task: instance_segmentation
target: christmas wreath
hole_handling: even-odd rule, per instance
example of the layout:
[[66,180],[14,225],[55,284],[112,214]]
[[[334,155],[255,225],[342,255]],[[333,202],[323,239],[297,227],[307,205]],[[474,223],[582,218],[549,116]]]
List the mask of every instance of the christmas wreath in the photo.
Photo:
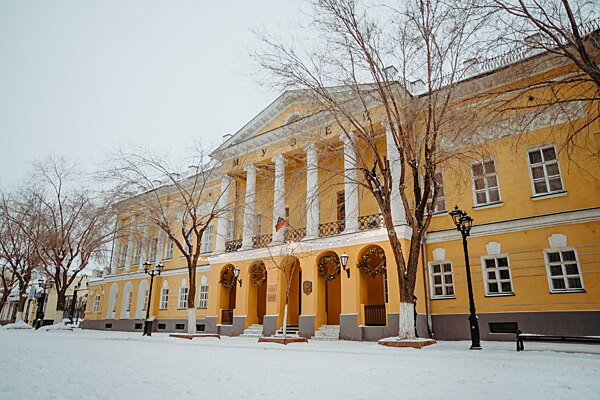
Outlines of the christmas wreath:
[[224,286],[230,289],[234,289],[236,285],[236,281],[233,272],[233,266],[231,266],[227,268],[221,273],[220,281],[218,282]]
[[255,264],[250,268],[250,279],[252,283],[259,287],[265,283],[267,279],[267,275],[266,268],[263,262],[259,262]]
[[[318,269],[319,276],[328,281],[335,279],[339,276],[340,272],[340,262],[339,257],[335,254],[329,254],[324,256],[319,260]],[[333,271],[330,272],[329,267],[333,263]]]
[[370,276],[375,277],[383,273],[386,269],[386,259],[384,251],[379,247],[372,247],[363,255],[357,266],[360,271]]

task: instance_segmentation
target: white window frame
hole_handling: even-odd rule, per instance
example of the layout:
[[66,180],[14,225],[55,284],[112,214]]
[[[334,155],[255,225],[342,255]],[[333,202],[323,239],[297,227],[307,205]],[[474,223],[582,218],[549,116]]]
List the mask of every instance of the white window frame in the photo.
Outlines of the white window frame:
[[183,309],[187,308],[188,286],[181,286],[179,290],[178,305],[178,309]]
[[201,253],[205,254],[206,253],[211,253],[212,251],[213,239],[213,224],[209,224],[203,234],[202,238],[202,242]]
[[[436,299],[455,298],[456,294],[454,286],[455,281],[453,276],[454,268],[451,261],[447,260],[441,260],[439,261],[433,261],[428,263],[430,280],[430,284],[432,299]],[[451,276],[452,281],[450,285],[451,285],[452,289],[452,294],[448,294],[446,289],[450,284],[446,283],[444,277],[448,275]],[[438,295],[435,290],[436,286],[440,286],[444,294]],[[442,267],[445,265],[450,265],[450,273],[444,272]],[[435,284],[435,276],[437,275],[441,276],[441,284]],[[441,266],[440,267],[440,273],[435,273],[433,268],[437,265]]]
[[132,298],[133,290],[130,288],[128,297],[127,302],[126,312],[130,312],[131,308]]
[[209,288],[208,284],[201,284],[199,287],[198,304],[198,308],[201,309],[206,309],[208,304],[208,294]]
[[159,309],[161,310],[165,310],[168,309],[168,305],[169,289],[168,287],[165,287],[161,288],[161,293]]
[[99,311],[100,299],[100,295],[95,295],[94,299],[93,308],[93,312],[97,312]]
[[[499,180],[496,162],[494,158],[488,158],[488,159],[472,161],[470,165],[470,170],[472,186],[473,200],[474,208],[483,207],[490,205],[500,204],[502,203],[502,199]],[[487,174],[485,171],[485,163],[491,161],[494,165],[494,174],[496,178],[498,197],[498,201],[490,201],[490,188],[488,185],[488,176],[492,176],[492,174]],[[484,189],[476,189],[475,180],[476,178],[473,171],[473,166],[477,164],[481,164],[483,173]],[[482,203],[477,202],[477,192],[484,192],[486,197],[486,202]]]
[[156,259],[158,246],[158,239],[159,238],[155,237],[151,239],[150,243],[149,256],[148,260],[153,263]]
[[126,243],[121,247],[120,251],[119,266],[120,268],[124,268],[126,266],[127,260],[128,247],[128,243]]
[[[565,247],[563,248],[552,248],[544,250],[544,257],[546,266],[547,276],[549,288],[551,293],[563,293],[584,292],[585,288],[577,250],[573,247]],[[566,287],[565,289],[555,289],[552,283],[551,266],[555,265],[560,265],[563,273],[562,277]],[[580,280],[581,286],[580,288],[568,288],[568,277],[575,277],[575,274],[567,274],[566,271],[565,264],[572,264],[576,262],[577,270],[577,276]],[[575,258],[575,262],[564,262],[562,253],[570,251],[574,252]],[[559,253],[561,259],[560,263],[550,262],[549,257],[549,253]]]
[[[442,214],[446,214],[448,212],[447,208],[445,190],[445,185],[443,173],[441,170],[439,170],[435,172],[434,177],[434,184],[435,182],[435,178],[438,174],[441,178],[441,186],[443,193],[442,197],[438,195],[438,196],[433,205],[434,209],[433,211],[434,215]],[[443,201],[444,206],[444,210],[438,209],[438,203],[440,200]],[[432,190],[431,198],[433,198],[433,187]]]
[[146,288],[144,292],[144,300],[142,306],[142,311],[146,311],[147,310],[147,306],[149,291],[147,287]]
[[[481,263],[484,286],[486,296],[492,297],[495,296],[499,296],[514,295],[514,286],[512,278],[512,273],[508,254],[493,254],[495,255],[481,256]],[[494,260],[495,267],[493,271],[494,271],[496,278],[492,281],[498,284],[498,292],[489,292],[489,286],[490,280],[487,273],[492,271],[488,269],[486,263],[487,260]],[[511,287],[511,292],[503,292],[501,283],[509,282]],[[508,270],[509,278],[505,279],[500,278],[500,271],[505,269]],[[507,263],[507,267],[498,267],[498,259],[506,259]]]
[[167,239],[167,243],[165,247],[164,255],[164,259],[167,260],[171,260],[173,257],[174,245],[174,241],[170,239]]
[[139,264],[139,260],[141,255],[141,251],[143,246],[141,239],[140,241],[137,241],[134,246],[134,250],[133,259],[131,263],[133,265],[137,265]]
[[[558,154],[556,147],[553,143],[546,143],[548,144],[539,145],[526,149],[526,155],[532,191],[532,197],[541,197],[559,193],[563,193],[566,191],[562,177],[562,170],[558,158]],[[551,190],[550,187],[549,177],[547,173],[547,165],[556,164],[561,185],[561,189],[557,190]],[[552,161],[547,162],[543,160],[543,149],[553,148],[556,158]],[[535,151],[540,151],[542,158],[542,162],[534,164],[531,164],[530,153]],[[537,193],[535,187],[535,181],[540,181],[543,179],[545,182],[547,191],[543,193]],[[533,167],[542,167],[544,174],[544,178],[538,178],[534,180],[533,173]]]

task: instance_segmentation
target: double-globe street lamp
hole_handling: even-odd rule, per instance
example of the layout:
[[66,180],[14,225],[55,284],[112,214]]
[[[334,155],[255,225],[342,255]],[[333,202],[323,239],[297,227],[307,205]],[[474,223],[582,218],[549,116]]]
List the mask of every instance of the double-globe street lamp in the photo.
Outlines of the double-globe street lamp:
[[[77,293],[81,286],[82,281],[86,275],[82,275],[80,279],[76,285],[75,284],[72,300],[70,306],[70,312],[69,310],[70,316],[70,322],[72,325],[75,312],[75,310],[77,299]],[[77,315],[77,319],[78,321],[78,317]]]
[[157,264],[155,268],[150,269],[151,263],[148,261],[143,262],[144,272],[151,277],[150,281],[150,285],[148,295],[148,299],[146,307],[146,316],[144,325],[143,336],[151,336],[152,330],[152,321],[150,321],[149,317],[151,301],[153,282],[154,277],[160,275],[164,268],[164,266],[161,261]]
[[467,277],[470,313],[469,317],[471,338],[472,344],[470,348],[472,350],[481,350],[480,339],[480,334],[473,293],[468,251],[467,238],[470,234],[473,221],[472,217],[468,216],[466,212],[459,209],[456,205],[455,209],[449,213],[458,230],[462,234],[462,239]]

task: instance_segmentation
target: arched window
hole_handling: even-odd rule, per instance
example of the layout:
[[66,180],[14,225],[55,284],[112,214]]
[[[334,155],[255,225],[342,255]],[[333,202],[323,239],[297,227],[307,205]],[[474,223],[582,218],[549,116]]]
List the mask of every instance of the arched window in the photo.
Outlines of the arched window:
[[123,300],[121,306],[120,319],[129,319],[131,307],[132,297],[132,282],[127,282],[124,287],[123,294]]
[[201,309],[205,309],[207,308],[208,300],[208,287],[207,278],[204,274],[204,276],[202,276],[200,285],[199,289],[198,302],[198,308]]
[[148,295],[148,284],[147,280],[142,280],[139,285],[138,292],[136,310],[136,319],[144,319],[147,305]]
[[180,288],[179,289],[178,307],[179,309],[183,309],[187,307],[188,290],[187,283],[186,279],[182,279]]
[[160,300],[160,307],[158,307],[162,310],[166,310],[168,307],[169,288],[168,283],[167,281],[164,281],[162,286]]
[[107,310],[106,319],[114,319],[115,315],[117,301],[118,291],[118,286],[115,282],[111,287],[109,293],[109,300]]

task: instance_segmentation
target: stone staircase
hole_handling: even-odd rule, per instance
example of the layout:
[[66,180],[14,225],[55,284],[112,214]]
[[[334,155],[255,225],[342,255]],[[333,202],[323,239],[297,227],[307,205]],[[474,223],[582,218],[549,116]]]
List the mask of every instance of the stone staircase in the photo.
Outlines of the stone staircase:
[[258,324],[254,324],[250,326],[240,335],[240,337],[255,338],[259,338],[263,336],[262,334],[263,330],[263,325]]
[[[299,337],[299,326],[294,326],[288,325],[286,328],[286,333],[287,337]],[[283,337],[283,328],[280,328],[273,337]]]
[[340,329],[340,325],[321,325],[319,329],[315,333],[311,340],[330,341],[335,341],[339,340]]

